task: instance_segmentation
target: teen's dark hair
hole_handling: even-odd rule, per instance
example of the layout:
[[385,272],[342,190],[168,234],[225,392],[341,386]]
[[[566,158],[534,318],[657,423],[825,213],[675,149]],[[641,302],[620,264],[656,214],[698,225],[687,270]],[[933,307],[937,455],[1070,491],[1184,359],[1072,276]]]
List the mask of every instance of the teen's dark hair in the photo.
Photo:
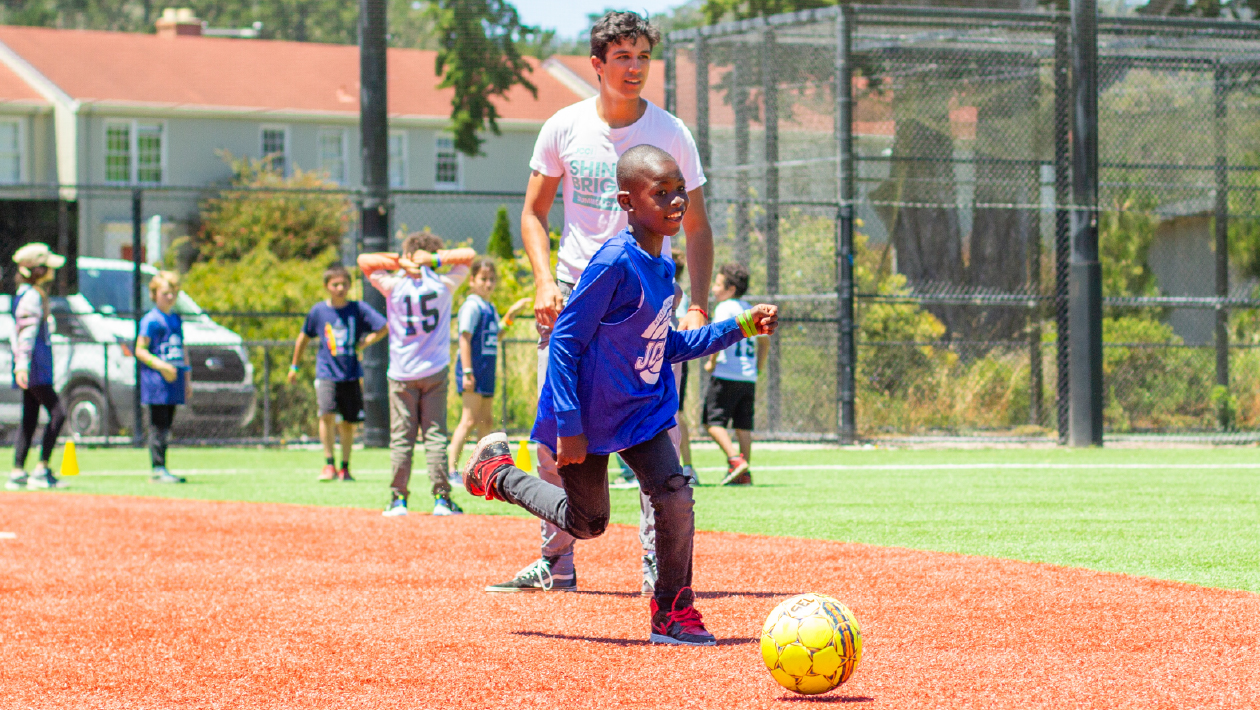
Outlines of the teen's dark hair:
[[493,257],[487,256],[478,256],[471,262],[470,269],[468,276],[470,280],[478,275],[484,269],[489,268],[497,276],[497,272],[495,268],[496,263]]
[[345,266],[339,263],[334,263],[327,268],[323,275],[323,282],[326,287],[334,278],[343,277],[349,282],[352,282],[350,273]]
[[413,253],[418,250],[422,250],[431,253],[437,252],[444,246],[441,238],[426,229],[422,231],[409,234],[403,239],[401,247],[401,254],[405,256]]
[[747,290],[749,282],[749,272],[743,265],[736,263],[727,263],[720,268],[718,273],[724,277],[725,283],[735,289],[734,297],[739,298],[743,296]]
[[633,12],[610,11],[593,25],[590,36],[590,47],[591,55],[597,57],[602,61],[607,61],[607,50],[610,45],[627,40],[631,43],[635,43],[639,37],[644,37],[648,40],[650,49],[660,42],[661,36],[659,30],[653,26],[643,17]]

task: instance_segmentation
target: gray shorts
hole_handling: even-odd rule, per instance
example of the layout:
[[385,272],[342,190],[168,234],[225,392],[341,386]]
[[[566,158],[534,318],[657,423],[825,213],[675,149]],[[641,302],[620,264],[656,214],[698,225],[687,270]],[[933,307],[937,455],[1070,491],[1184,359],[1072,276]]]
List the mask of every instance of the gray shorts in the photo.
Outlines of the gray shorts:
[[344,422],[355,423],[362,421],[363,415],[363,396],[359,380],[336,381],[317,379],[315,383],[318,411],[320,416],[332,413],[338,413]]

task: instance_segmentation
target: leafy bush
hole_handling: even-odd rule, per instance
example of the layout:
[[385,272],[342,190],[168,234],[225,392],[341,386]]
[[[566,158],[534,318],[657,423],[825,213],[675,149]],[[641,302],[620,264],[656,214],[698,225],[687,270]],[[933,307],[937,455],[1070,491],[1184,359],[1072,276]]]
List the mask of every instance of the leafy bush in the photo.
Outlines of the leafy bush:
[[295,168],[292,177],[285,177],[270,169],[268,161],[248,158],[237,159],[225,152],[224,157],[232,167],[234,175],[230,188],[216,197],[205,200],[201,206],[202,224],[194,242],[201,259],[232,260],[241,259],[261,244],[281,259],[311,259],[340,246],[342,236],[349,228],[353,214],[350,201],[345,193],[331,192],[340,189],[321,172],[307,172]]

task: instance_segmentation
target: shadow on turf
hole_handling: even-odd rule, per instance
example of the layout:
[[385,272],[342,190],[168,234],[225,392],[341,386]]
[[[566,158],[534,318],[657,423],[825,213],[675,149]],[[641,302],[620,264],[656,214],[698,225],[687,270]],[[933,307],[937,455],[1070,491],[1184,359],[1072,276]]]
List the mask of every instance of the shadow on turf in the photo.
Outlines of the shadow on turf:
[[797,695],[778,698],[782,702],[830,703],[844,703],[873,702],[874,698],[863,696],[808,696]]
[[[696,599],[717,599],[731,597],[777,598],[785,598],[793,596],[799,592],[732,591],[731,591],[695,592]],[[598,595],[628,598],[638,598],[642,595],[638,592],[600,590],[579,590],[571,593],[581,595]]]
[[[512,634],[516,635],[572,641],[586,641],[621,646],[646,646],[651,644],[648,640],[640,639],[622,639],[555,634],[535,631],[513,631]],[[719,638],[716,644],[722,646],[758,643],[758,638]]]

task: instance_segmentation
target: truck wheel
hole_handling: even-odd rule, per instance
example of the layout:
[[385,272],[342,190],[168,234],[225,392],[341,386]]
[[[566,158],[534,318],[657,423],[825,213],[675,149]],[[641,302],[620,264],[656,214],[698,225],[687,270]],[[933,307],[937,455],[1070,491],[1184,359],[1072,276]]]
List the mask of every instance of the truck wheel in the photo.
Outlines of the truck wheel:
[[93,386],[83,385],[74,388],[66,398],[66,406],[67,415],[66,426],[70,435],[76,437],[95,437],[107,435],[107,430],[112,429],[106,419],[108,410],[103,393]]

